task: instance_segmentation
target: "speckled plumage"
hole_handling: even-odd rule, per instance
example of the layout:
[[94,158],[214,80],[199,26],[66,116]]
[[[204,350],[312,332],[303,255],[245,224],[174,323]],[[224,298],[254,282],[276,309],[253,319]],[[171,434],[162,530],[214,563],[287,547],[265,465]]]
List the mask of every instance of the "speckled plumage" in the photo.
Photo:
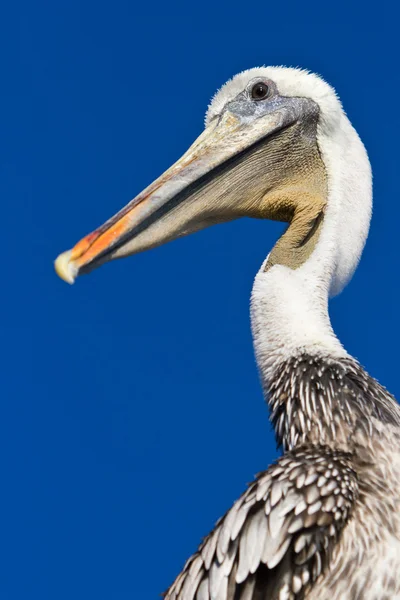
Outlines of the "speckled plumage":
[[335,448],[350,449],[355,437],[364,436],[366,440],[373,435],[374,423],[381,423],[400,427],[400,408],[395,399],[351,357],[336,358],[301,355],[283,362],[277,366],[271,379],[263,382],[278,442],[285,449],[290,449],[306,441],[330,445]]
[[398,485],[400,474],[400,408],[391,395],[350,358],[340,360],[302,355],[278,366],[268,385],[268,400],[278,443],[287,449],[283,457],[258,477],[220,521],[188,562],[166,595],[166,600],[298,600],[302,598],[313,600],[379,600],[400,598],[400,492]]

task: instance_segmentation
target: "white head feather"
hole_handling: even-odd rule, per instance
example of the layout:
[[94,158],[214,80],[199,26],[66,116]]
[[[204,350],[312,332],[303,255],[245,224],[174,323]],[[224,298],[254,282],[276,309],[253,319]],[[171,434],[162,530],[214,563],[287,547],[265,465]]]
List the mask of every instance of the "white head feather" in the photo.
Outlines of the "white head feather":
[[284,355],[306,350],[315,352],[326,351],[343,355],[345,352],[332,330],[327,310],[327,298],[340,292],[351,278],[357,266],[368,234],[372,205],[372,177],[367,153],[357,133],[351,125],[333,88],[319,76],[300,69],[277,67],[261,67],[242,72],[226,83],[216,94],[212,100],[206,115],[206,125],[221,112],[224,106],[242,91],[250,80],[256,77],[266,77],[274,81],[281,96],[310,98],[319,105],[320,113],[317,132],[317,143],[326,169],[328,189],[328,198],[322,232],[316,248],[308,260],[296,270],[277,264],[265,273],[262,267],[254,283],[252,299],[252,322],[256,353],[261,370],[267,369]]
[[206,113],[206,125],[221,112],[224,106],[242,91],[250,80],[256,77],[267,77],[276,83],[280,95],[290,97],[306,97],[312,99],[320,108],[317,136],[318,145],[326,168],[328,180],[328,209],[335,207],[335,223],[339,229],[335,241],[336,262],[330,285],[330,293],[334,295],[340,292],[350,279],[358,263],[368,234],[372,205],[372,178],[370,165],[365,148],[344,112],[342,105],[334,89],[318,75],[301,69],[281,67],[260,67],[243,71],[224,84],[214,96]]

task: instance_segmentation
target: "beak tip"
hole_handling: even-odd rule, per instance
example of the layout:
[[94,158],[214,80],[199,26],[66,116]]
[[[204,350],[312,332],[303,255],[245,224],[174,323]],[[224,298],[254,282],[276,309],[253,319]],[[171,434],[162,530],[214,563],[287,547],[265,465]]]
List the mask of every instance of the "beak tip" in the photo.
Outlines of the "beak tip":
[[54,263],[55,270],[57,274],[61,279],[70,284],[73,284],[76,278],[77,274],[77,269],[71,261],[71,252],[70,250],[60,254],[56,259]]

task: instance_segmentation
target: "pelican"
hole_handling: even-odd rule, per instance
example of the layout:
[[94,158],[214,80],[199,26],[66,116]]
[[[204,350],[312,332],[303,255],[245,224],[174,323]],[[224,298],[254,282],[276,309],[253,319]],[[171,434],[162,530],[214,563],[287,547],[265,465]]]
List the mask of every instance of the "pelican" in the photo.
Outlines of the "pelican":
[[226,83],[214,97],[206,114],[205,130],[179,160],[116,215],[56,260],[57,273],[68,282],[106,262],[140,252],[209,226],[244,216],[282,221],[289,224],[256,274],[251,299],[251,321],[256,359],[278,444],[283,450],[283,455],[254,481],[208,535],[165,594],[166,600],[400,600],[400,408],[395,399],[346,352],[332,328],[328,312],[328,299],[342,290],[355,272],[368,234],[372,202],[372,177],[367,152],[346,115],[333,88],[315,74],[294,68],[264,67],[242,72]]

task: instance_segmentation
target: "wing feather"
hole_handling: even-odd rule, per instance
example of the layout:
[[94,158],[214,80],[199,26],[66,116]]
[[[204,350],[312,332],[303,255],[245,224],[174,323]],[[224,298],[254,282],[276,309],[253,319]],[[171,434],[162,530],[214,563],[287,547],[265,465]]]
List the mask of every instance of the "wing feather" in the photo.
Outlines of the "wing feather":
[[182,572],[165,595],[166,600],[297,600],[318,577],[328,565],[332,551],[351,513],[358,494],[358,480],[349,454],[327,448],[306,445],[287,453],[265,472],[261,473],[205,539],[198,551],[186,564]]

